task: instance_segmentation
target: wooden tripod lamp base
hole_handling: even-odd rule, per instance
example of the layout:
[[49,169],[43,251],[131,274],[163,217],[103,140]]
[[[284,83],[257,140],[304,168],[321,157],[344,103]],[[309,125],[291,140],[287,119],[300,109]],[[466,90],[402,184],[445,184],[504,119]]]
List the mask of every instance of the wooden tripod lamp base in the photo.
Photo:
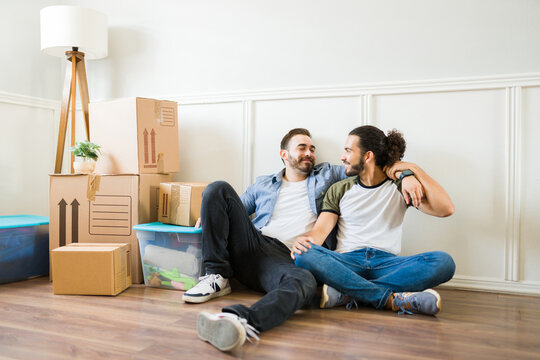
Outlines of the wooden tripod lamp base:
[[[55,169],[55,173],[61,173],[68,122],[69,112],[71,105],[71,146],[75,145],[76,95],[76,88],[77,78],[79,81],[79,89],[84,120],[86,136],[87,140],[90,140],[89,127],[89,114],[88,110],[89,102],[89,98],[87,81],[84,57],[84,52],[78,52],[76,47],[73,51],[66,51],[66,57],[71,63],[71,67],[67,67],[65,77],[61,109],[60,124],[56,156]],[[71,173],[74,173],[73,165],[74,157],[71,153]]]
[[[42,8],[40,12],[41,50],[48,55],[64,58],[71,62],[71,67],[67,67],[64,84],[55,167],[55,174],[61,173],[70,106],[71,106],[71,147],[75,143],[76,97],[76,85],[78,81],[86,134],[86,138],[90,141],[89,126],[89,99],[85,63],[85,54],[87,59],[100,59],[106,57],[108,52],[108,20],[106,15],[98,11],[77,6],[65,5],[55,5]],[[71,173],[74,173],[73,164],[74,158],[71,154]]]

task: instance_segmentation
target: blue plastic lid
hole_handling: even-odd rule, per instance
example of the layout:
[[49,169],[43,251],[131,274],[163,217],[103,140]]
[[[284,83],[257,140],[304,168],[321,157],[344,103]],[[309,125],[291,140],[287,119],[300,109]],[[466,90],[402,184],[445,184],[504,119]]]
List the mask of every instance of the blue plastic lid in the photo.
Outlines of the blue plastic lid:
[[165,224],[158,222],[153,222],[155,223],[139,224],[132,227],[136,230],[147,231],[159,232],[178,233],[202,233],[202,229],[200,228],[181,226],[175,225]]
[[0,216],[0,229],[16,228],[33,226],[49,224],[49,218],[44,216],[30,215],[10,215],[8,216]]

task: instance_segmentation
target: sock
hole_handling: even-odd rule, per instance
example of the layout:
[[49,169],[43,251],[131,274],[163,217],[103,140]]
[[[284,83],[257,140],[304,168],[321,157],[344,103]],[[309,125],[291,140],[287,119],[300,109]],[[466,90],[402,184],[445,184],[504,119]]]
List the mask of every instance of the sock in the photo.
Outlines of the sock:
[[395,293],[392,293],[388,298],[387,303],[386,301],[385,309],[388,309],[393,310],[393,302]]

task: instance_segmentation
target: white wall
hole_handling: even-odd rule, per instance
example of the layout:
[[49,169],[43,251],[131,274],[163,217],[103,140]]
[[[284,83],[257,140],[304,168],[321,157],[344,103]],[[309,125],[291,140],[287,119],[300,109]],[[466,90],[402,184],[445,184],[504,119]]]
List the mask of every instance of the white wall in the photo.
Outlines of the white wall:
[[108,14],[110,21],[110,58],[89,63],[89,81],[93,87],[92,96],[99,98],[150,95],[172,95],[258,89],[280,88],[446,78],[540,71],[540,43],[533,34],[539,34],[540,2],[533,0],[508,1],[504,0],[407,0],[295,0],[207,0],[203,1],[177,0],[146,1],[142,0],[86,0],[70,2],[95,8]]
[[1,51],[0,60],[0,92],[24,95],[40,98],[59,100],[61,96],[61,78],[60,74],[62,62],[58,59],[41,53],[40,46],[40,17],[39,12],[41,8],[58,3],[51,0],[27,0],[23,2],[15,0],[1,0],[0,5],[0,46]]
[[[540,174],[533,165],[540,150],[536,140],[540,132],[536,119],[540,116],[540,44],[536,39],[540,31],[540,1],[443,1],[435,0],[399,1],[172,1],[65,1],[60,3],[85,5],[109,14],[111,47],[107,59],[87,62],[91,100],[131,96],[164,97],[179,101],[180,172],[174,176],[178,180],[228,180],[240,192],[258,175],[276,171],[282,166],[277,155],[279,139],[288,128],[301,126],[311,129],[320,160],[338,163],[345,134],[356,125],[373,124],[385,129],[400,128],[409,142],[406,159],[418,163],[448,190],[457,206],[455,215],[447,219],[435,219],[410,211],[406,217],[403,253],[440,249],[450,252],[457,262],[457,273],[450,286],[490,290],[540,293],[540,268],[535,260],[540,256],[538,217]],[[63,62],[39,53],[38,8],[52,3],[40,1],[17,2],[9,0],[0,3],[4,29],[20,29],[27,45],[22,61],[17,54],[18,42],[2,38],[4,49],[0,63],[9,74],[0,74],[0,120],[5,130],[8,119],[17,119],[0,138],[0,152],[6,155],[16,150],[19,156],[1,156],[0,214],[23,212],[42,214],[46,207],[46,174],[52,171]],[[37,170],[30,170],[21,164],[36,155],[23,145],[27,140],[40,145],[43,161]],[[35,197],[23,192],[25,178],[39,182]],[[16,81],[29,65],[38,66],[37,77]],[[29,137],[28,130],[39,132],[39,137]],[[31,23],[22,29],[20,21]]]

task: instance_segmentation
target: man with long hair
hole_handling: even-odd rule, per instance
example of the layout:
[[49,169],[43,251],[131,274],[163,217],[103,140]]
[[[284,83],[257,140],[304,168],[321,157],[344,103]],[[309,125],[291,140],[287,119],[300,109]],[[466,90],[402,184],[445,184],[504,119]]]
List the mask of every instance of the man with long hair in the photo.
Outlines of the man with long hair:
[[[361,126],[350,132],[345,144],[342,160],[346,167],[346,174],[350,177],[333,185],[326,194],[318,220],[312,230],[297,238],[290,254],[297,265],[310,271],[324,285],[320,307],[326,308],[359,302],[380,309],[390,309],[404,313],[420,313],[434,315],[440,311],[442,306],[440,295],[432,288],[451,279],[455,270],[455,265],[450,255],[439,250],[410,256],[400,256],[403,218],[408,207],[413,206],[427,214],[440,217],[450,216],[454,211],[454,207],[446,191],[434,180],[415,164],[402,162],[406,144],[402,134],[395,129],[387,134],[373,126]],[[333,251],[319,246],[338,223],[337,248]],[[401,191],[404,183],[411,180],[420,182],[421,186],[413,191]]]

